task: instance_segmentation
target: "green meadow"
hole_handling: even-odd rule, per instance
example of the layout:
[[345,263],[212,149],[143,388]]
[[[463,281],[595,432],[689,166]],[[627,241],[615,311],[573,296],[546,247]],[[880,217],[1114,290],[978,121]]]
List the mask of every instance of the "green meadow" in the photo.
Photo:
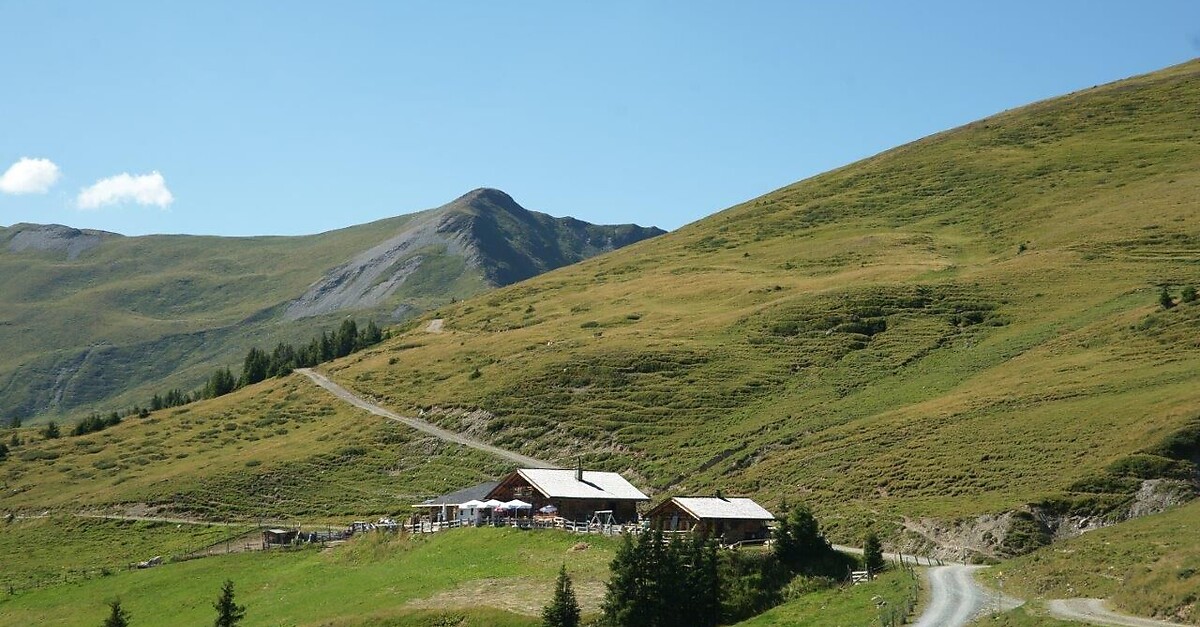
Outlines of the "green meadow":
[[503,529],[465,529],[424,536],[370,534],[336,547],[234,554],[175,563],[144,570],[128,571],[0,597],[0,625],[96,625],[107,615],[106,602],[119,597],[137,625],[206,624],[215,617],[212,606],[225,579],[234,580],[237,602],[248,606],[245,625],[424,625],[428,624],[537,625],[541,608],[549,601],[559,566],[567,564],[585,611],[596,613],[616,541],[600,538],[585,538],[557,531],[532,532]]

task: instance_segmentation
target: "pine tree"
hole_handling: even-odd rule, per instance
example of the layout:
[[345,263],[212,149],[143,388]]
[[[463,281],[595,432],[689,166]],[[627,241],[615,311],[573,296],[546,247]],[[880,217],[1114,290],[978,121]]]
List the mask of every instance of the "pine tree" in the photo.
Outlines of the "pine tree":
[[361,330],[359,341],[359,348],[363,348],[375,345],[382,341],[382,332],[380,328],[374,320],[370,320],[365,329]]
[[318,363],[329,361],[336,357],[335,341],[323,330],[318,345],[320,349]]
[[103,624],[103,627],[128,627],[130,615],[122,608],[120,600],[118,599],[108,603],[111,610],[110,614]]
[[640,557],[639,552],[640,540],[636,545],[632,535],[625,534],[610,566],[611,575],[606,587],[606,594],[602,607],[606,625],[623,626],[639,624],[636,620],[639,610],[643,609],[639,603],[644,583],[639,562]]
[[831,546],[820,532],[818,524],[810,509],[802,504],[791,509],[786,520],[781,523],[776,531],[774,551],[779,561],[794,572],[814,573],[823,566],[833,554]]
[[6,459],[9,453],[9,449],[7,445],[0,441],[0,462]]
[[12,429],[19,429],[22,425],[22,419],[18,416],[13,416],[9,422],[9,427]]
[[50,421],[42,431],[43,435],[46,439],[56,439],[61,436],[61,432],[56,422]]
[[264,351],[256,347],[249,350],[244,360],[240,382],[241,387],[258,383],[267,378],[270,365],[270,359]]
[[281,377],[290,374],[297,365],[297,353],[294,347],[289,344],[280,343],[276,346],[271,355],[268,376],[273,377]]
[[866,569],[868,570],[872,577],[885,569],[885,563],[881,543],[879,538],[876,533],[872,531],[865,537],[863,546],[864,552],[864,561]]
[[213,606],[218,615],[213,627],[235,627],[245,616],[246,610],[245,606],[240,606],[235,603],[233,583],[231,580],[226,580],[223,586],[221,595]]
[[345,357],[355,350],[358,343],[358,333],[357,326],[354,320],[347,318],[342,323],[335,335],[334,344],[335,356],[338,358]]
[[205,398],[216,398],[233,392],[237,386],[237,381],[233,376],[231,371],[227,367],[216,370],[210,377],[205,387],[204,394]]
[[551,603],[543,608],[542,614],[544,627],[577,627],[580,623],[580,608],[574,593],[571,579],[563,565],[560,570],[555,586],[555,591]]

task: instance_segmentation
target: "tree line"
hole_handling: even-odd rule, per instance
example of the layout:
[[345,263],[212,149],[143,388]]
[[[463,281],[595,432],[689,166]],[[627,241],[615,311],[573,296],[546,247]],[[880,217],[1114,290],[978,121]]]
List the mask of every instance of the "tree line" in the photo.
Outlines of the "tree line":
[[251,348],[244,358],[240,375],[235,377],[230,367],[219,368],[212,373],[202,388],[189,394],[177,389],[171,390],[161,395],[156,393],[150,400],[150,411],[188,404],[197,400],[220,397],[243,387],[261,382],[269,378],[288,376],[294,369],[311,367],[346,356],[354,352],[377,344],[384,339],[384,331],[372,320],[361,330],[353,319],[345,319],[334,333],[329,333],[323,330],[320,335],[312,338],[309,343],[296,346],[281,342],[269,353],[258,347]]
[[[114,411],[105,416],[94,413],[75,424],[69,435],[80,436],[97,432],[120,423],[123,418],[134,415],[144,417],[153,411],[186,405],[199,400],[221,397],[245,386],[256,384],[269,378],[287,376],[297,368],[306,368],[347,356],[352,353],[379,343],[386,337],[384,331],[372,319],[361,329],[353,319],[348,318],[332,333],[323,330],[306,344],[294,345],[280,342],[270,353],[258,347],[251,348],[243,360],[240,374],[236,377],[230,367],[221,367],[212,372],[202,387],[192,392],[185,392],[177,388],[153,395],[146,407],[134,406],[122,411]],[[61,438],[62,430],[56,421],[50,421],[40,432],[44,439]],[[8,425],[15,431],[22,425],[20,417],[13,417]],[[21,443],[15,432],[10,442],[13,449]],[[0,460],[4,459],[10,447],[5,445]]]

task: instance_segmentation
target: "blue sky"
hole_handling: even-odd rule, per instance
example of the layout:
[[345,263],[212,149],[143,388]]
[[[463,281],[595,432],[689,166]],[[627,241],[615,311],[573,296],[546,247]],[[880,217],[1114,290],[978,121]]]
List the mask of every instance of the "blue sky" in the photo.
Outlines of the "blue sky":
[[634,222],[674,228],[781,186],[923,136],[1025,103],[1186,61],[1200,54],[1200,2],[681,2],[106,2],[0,0],[0,223],[55,222],[127,233],[294,234],[318,232],[440,205],[477,186],[503,188],[527,208],[604,223]]

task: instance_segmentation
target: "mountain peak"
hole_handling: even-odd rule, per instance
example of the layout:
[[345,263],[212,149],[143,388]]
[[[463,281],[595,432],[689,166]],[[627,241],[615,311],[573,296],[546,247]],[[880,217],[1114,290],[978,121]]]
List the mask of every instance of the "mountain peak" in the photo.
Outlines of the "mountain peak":
[[466,193],[451,203],[452,205],[461,203],[473,205],[480,204],[516,204],[515,200],[509,195],[501,190],[493,188],[481,187]]

